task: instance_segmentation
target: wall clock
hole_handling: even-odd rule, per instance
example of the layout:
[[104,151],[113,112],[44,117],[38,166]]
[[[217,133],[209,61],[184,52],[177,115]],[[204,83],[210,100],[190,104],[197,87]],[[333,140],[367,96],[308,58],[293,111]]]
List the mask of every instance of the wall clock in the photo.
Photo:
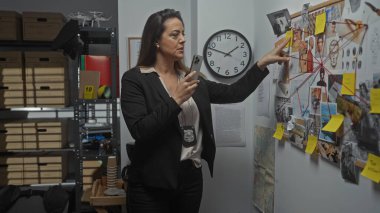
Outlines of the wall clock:
[[203,54],[205,64],[208,70],[212,73],[225,78],[234,77],[242,73],[247,69],[250,64],[252,57],[252,53],[250,45],[247,39],[240,33],[234,30],[226,29],[217,32],[210,36],[204,45]]

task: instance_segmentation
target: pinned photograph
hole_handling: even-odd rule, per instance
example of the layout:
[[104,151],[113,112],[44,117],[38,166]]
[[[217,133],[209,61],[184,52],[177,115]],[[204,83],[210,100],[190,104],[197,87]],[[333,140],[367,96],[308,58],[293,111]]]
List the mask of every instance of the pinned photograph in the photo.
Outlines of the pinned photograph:
[[344,7],[344,2],[339,2],[341,3],[338,3],[326,8],[326,22],[327,20],[326,27],[326,33],[325,33],[327,38],[337,36],[337,33],[336,29],[337,25],[340,21],[342,13],[343,5]]
[[328,93],[330,101],[331,102],[336,101],[336,100],[340,94],[341,89],[342,85],[343,75],[339,74],[341,75],[328,75]]
[[314,60],[315,50],[315,38],[314,36],[310,36],[304,39],[307,44],[307,48],[306,53],[307,57],[306,64],[306,70],[308,73],[312,73],[313,72],[315,67],[314,62],[316,62],[316,60]]
[[342,144],[341,163],[341,172],[342,178],[349,182],[356,184],[358,184],[359,178],[359,170],[355,165],[356,158],[355,157],[354,151],[356,144],[352,143]]
[[329,37],[331,38],[326,38],[326,46],[324,49],[324,54],[327,58],[325,64],[326,68],[331,72],[335,74],[339,72],[341,67],[340,66],[342,62],[342,58],[340,48],[342,45],[338,37]]
[[268,18],[271,24],[275,35],[279,36],[283,34],[287,31],[290,30],[291,24],[291,18],[288,9],[285,9],[278,11],[268,14],[267,15]]
[[294,52],[298,52],[303,50],[307,48],[306,44],[303,40],[303,35],[302,20],[300,16],[299,18],[297,18],[293,19],[291,24],[293,32],[292,45],[291,51]]
[[305,3],[305,5],[304,3],[301,11],[301,15],[303,24],[303,28],[306,29],[310,28],[309,27],[309,21],[308,16],[309,12],[308,11],[310,4],[311,3]]
[[[333,115],[337,114],[337,105],[334,103],[321,103],[321,125],[321,129],[330,121],[331,115]],[[335,144],[338,142],[336,133],[332,132],[329,132],[320,130],[319,137],[319,139],[329,143]]]
[[289,135],[288,139],[292,144],[293,145],[298,148],[303,149],[305,148],[305,144],[304,143],[307,139],[307,121],[306,123],[305,119],[300,119],[296,118],[294,123],[294,127],[293,129],[289,131]]
[[322,88],[320,87],[310,87],[310,95],[311,107],[310,114],[320,114],[320,105],[322,97]]
[[335,145],[320,141],[318,143],[318,148],[320,156],[325,159],[335,164],[339,164],[340,160],[340,156],[339,147],[335,146]]
[[316,46],[315,57],[318,59],[316,60],[322,61],[323,57],[324,57],[324,53],[325,39],[324,34],[320,34],[316,36]]
[[291,115],[293,115],[293,108],[291,107],[291,103],[289,98],[280,97],[276,96],[275,101],[275,110],[276,120],[279,122],[287,122],[291,119]]

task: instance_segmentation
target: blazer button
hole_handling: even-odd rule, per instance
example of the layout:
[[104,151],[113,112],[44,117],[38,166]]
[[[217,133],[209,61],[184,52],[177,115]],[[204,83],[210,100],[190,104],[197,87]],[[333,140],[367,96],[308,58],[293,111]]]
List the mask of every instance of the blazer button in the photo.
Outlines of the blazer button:
[[213,134],[210,134],[211,139],[215,138],[214,137]]

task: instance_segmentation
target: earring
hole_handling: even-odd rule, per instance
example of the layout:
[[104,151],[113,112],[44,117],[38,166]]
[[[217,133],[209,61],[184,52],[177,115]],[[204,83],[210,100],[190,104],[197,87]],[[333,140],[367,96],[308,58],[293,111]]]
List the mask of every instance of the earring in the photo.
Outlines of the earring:
[[159,48],[159,45],[156,41],[156,47]]

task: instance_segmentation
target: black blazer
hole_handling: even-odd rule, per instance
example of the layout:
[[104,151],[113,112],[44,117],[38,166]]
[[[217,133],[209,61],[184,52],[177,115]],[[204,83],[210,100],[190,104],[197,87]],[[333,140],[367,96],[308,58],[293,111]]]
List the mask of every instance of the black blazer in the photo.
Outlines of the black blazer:
[[[176,189],[178,184],[177,180],[180,163],[180,157],[182,146],[181,142],[182,138],[178,118],[181,109],[175,101],[168,94],[162,84],[156,72],[142,74],[138,66],[124,73],[122,78],[121,105],[122,112],[128,128],[132,136],[135,140],[132,153],[128,156],[131,160],[131,164],[128,170],[128,180],[131,182],[140,182],[148,186],[172,189]],[[201,156],[208,164],[212,176],[213,172],[213,164],[216,150],[213,129],[211,113],[211,103],[236,103],[245,100],[257,87],[269,72],[268,70],[261,71],[256,64],[245,73],[243,77],[233,84],[229,85],[213,82],[200,77],[200,82],[195,92],[192,96],[199,110],[200,116],[200,122],[203,132],[202,144],[203,148]]]

